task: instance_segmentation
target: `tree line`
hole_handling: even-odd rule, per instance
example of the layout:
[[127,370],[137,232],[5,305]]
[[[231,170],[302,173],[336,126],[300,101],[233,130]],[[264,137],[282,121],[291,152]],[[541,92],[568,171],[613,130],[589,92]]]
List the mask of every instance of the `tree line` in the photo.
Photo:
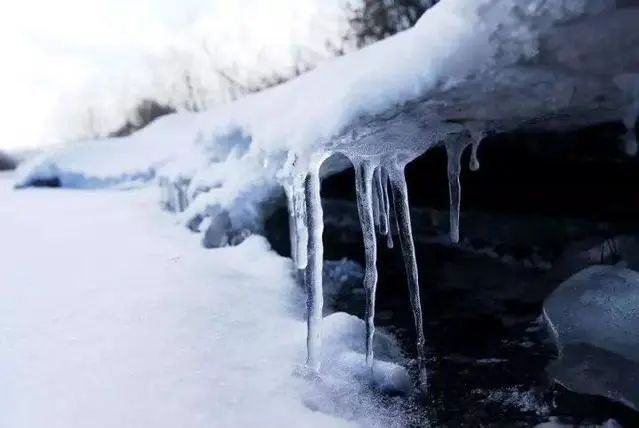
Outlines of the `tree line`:
[[[91,138],[127,136],[144,127],[159,117],[182,110],[193,112],[205,110],[215,105],[234,100],[247,94],[261,91],[296,77],[314,68],[323,58],[318,59],[316,53],[297,47],[294,65],[286,70],[268,70],[251,79],[242,78],[240,71],[231,67],[226,69],[216,64],[215,54],[205,43],[201,43],[196,51],[174,51],[165,59],[171,62],[173,68],[170,76],[158,76],[174,95],[163,99],[143,98],[130,110],[124,123],[109,132],[104,132],[96,127],[96,112],[90,107],[84,112],[85,132]],[[326,42],[326,53],[330,56],[339,56],[385,38],[412,27],[426,10],[434,5],[439,0],[358,0],[358,6],[354,7],[349,3],[344,7],[348,18],[348,29],[340,40]]]

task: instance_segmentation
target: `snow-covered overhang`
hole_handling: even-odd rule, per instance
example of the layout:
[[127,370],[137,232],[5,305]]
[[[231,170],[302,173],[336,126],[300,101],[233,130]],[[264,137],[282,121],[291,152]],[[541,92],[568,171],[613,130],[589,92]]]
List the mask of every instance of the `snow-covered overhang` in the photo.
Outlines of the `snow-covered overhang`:
[[[361,114],[346,126],[341,134],[327,145],[333,150],[362,144],[364,140],[379,147],[369,149],[373,152],[396,149],[410,145],[422,152],[432,146],[435,140],[456,131],[449,124],[459,124],[458,130],[479,131],[510,131],[516,129],[541,129],[564,130],[614,120],[623,120],[629,129],[633,127],[639,110],[639,0],[550,0],[544,1],[488,0],[472,2],[458,0],[444,0],[425,14],[414,28],[387,42],[400,47],[403,42],[421,46],[415,39],[422,39],[426,61],[431,37],[438,36],[438,44],[449,44],[449,51],[444,55],[437,49],[432,60],[439,63],[423,63],[439,74],[412,97],[408,97],[382,111]],[[452,16],[460,20],[460,26],[446,25],[439,35],[432,33]],[[380,44],[370,47],[381,51],[384,46]],[[380,61],[387,61],[380,51]]]

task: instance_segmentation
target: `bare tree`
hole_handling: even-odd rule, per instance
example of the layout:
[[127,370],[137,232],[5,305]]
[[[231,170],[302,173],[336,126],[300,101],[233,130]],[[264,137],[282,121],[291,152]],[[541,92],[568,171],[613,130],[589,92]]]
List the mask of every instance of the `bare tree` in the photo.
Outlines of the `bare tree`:
[[88,138],[93,138],[97,139],[101,136],[98,119],[96,113],[96,108],[91,106],[86,109],[84,131]]
[[424,12],[438,2],[438,0],[362,0],[361,6],[355,9],[350,7],[351,18],[350,21],[357,46],[362,47],[366,45],[383,39],[413,26],[419,19]]

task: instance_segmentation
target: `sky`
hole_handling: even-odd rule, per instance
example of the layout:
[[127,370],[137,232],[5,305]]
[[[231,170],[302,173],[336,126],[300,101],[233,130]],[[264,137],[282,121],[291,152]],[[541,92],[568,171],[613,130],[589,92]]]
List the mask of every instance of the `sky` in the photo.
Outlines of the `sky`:
[[136,97],[140,82],[149,82],[150,58],[161,56],[170,47],[180,46],[205,38],[215,46],[216,54],[230,58],[241,66],[250,67],[266,63],[275,65],[289,61],[293,44],[323,46],[324,40],[343,30],[340,19],[341,0],[21,0],[0,2],[0,49],[5,59],[0,69],[0,119],[2,126],[0,149],[12,150],[58,143],[78,131],[80,117],[90,104],[113,114],[122,112],[123,99]]

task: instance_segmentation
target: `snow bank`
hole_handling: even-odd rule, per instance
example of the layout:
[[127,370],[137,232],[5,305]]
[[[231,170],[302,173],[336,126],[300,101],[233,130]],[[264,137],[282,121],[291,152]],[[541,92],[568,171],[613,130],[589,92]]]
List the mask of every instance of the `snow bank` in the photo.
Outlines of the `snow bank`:
[[[406,425],[403,404],[389,402],[379,395],[379,389],[402,390],[407,378],[393,338],[380,335],[383,362],[376,366],[374,383],[367,377],[362,349],[364,322],[341,313],[327,317],[324,355],[336,364],[324,364],[320,380],[307,380],[295,374],[304,363],[306,326],[299,316],[301,290],[292,277],[291,261],[274,253],[264,238],[254,236],[235,247],[205,251],[155,206],[154,195],[144,189],[127,192],[43,191],[11,192],[9,179],[0,181],[0,234],[7,245],[0,246],[0,257],[3,261],[0,285],[0,379],[0,425],[4,428],[46,427],[51,428],[93,428],[297,427],[400,427]],[[46,212],[48,221],[41,221],[42,212]]]

